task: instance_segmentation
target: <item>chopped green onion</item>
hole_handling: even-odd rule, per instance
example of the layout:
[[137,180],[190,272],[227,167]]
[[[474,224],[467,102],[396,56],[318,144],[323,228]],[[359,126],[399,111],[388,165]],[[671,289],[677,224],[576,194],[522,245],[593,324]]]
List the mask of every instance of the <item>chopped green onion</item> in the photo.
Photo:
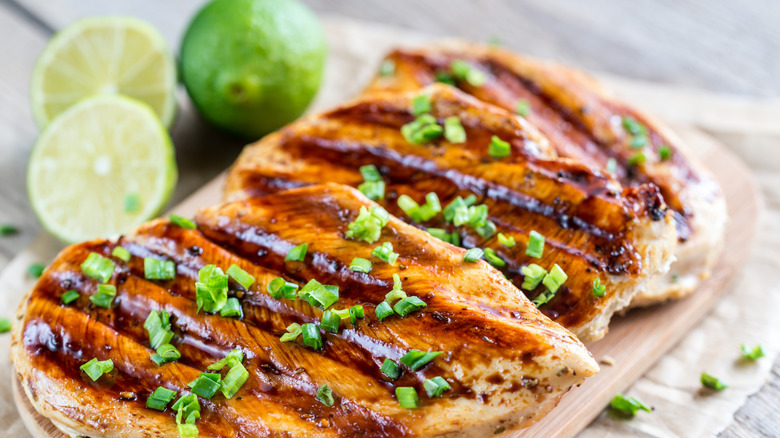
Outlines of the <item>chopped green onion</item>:
[[111,253],[112,256],[125,262],[129,262],[131,258],[131,256],[130,252],[126,249],[120,246],[115,246]]
[[378,258],[389,264],[394,265],[398,258],[400,254],[393,252],[393,244],[389,242],[384,242],[384,243],[374,248],[372,252],[373,256]]
[[96,293],[90,297],[90,301],[96,306],[106,308],[110,308],[114,298],[116,295],[116,287],[113,285],[103,284],[99,284]]
[[635,398],[631,397],[626,397],[620,394],[618,394],[611,400],[610,405],[611,408],[621,412],[628,415],[633,416],[641,409],[647,412],[651,412],[652,410],[641,402]]
[[456,208],[452,217],[452,223],[456,226],[460,226],[466,224],[476,228],[477,227],[486,225],[489,221],[487,220],[488,216],[488,208],[486,204],[467,206],[464,202]]
[[672,149],[667,145],[662,145],[658,150],[660,160],[665,161],[672,157]]
[[498,268],[506,266],[506,262],[498,256],[492,248],[485,248],[484,252],[485,260],[489,262],[493,266]]
[[419,204],[406,194],[402,194],[398,199],[397,202],[398,207],[406,214],[410,216],[415,211],[419,208]]
[[241,305],[239,301],[236,297],[232,297],[227,299],[226,304],[220,310],[220,315],[223,317],[233,317],[240,318],[243,314]]
[[308,245],[309,244],[305,243],[294,247],[289,250],[285,258],[285,261],[304,261],[307,251]]
[[725,384],[717,378],[711,375],[706,373],[702,373],[700,379],[702,385],[713,390],[720,391],[727,388],[727,385]]
[[545,237],[539,233],[534,230],[532,230],[529,235],[529,239],[526,250],[526,255],[536,258],[541,258],[543,254],[545,241]]
[[519,99],[516,104],[515,113],[524,117],[525,117],[529,115],[531,111],[530,102],[526,99]]
[[350,317],[350,309],[331,309],[330,311],[334,313],[336,315],[342,320],[349,319]]
[[210,370],[214,370],[218,371],[222,370],[225,366],[232,367],[242,362],[244,357],[243,351],[240,349],[235,349],[230,351],[226,357],[215,363],[211,365],[206,369]]
[[170,222],[182,228],[187,229],[196,229],[197,227],[195,223],[191,220],[175,214],[171,214],[169,217]]
[[439,70],[435,72],[435,74],[436,82],[443,83],[453,86],[457,85],[453,76],[447,72],[442,70]]
[[358,186],[358,190],[362,192],[365,196],[374,201],[378,201],[384,199],[384,195],[386,186],[384,181],[379,181],[377,182],[366,182],[362,183]]
[[113,261],[95,252],[91,252],[86,259],[81,265],[81,269],[84,274],[103,283],[107,282],[111,277],[115,268]]
[[338,333],[341,320],[340,316],[334,312],[330,310],[326,310],[323,314],[320,325],[323,329],[332,333]]
[[296,283],[289,282],[281,277],[275,277],[267,286],[267,290],[274,299],[286,298],[287,299],[295,299],[297,296],[297,291],[299,287]]
[[442,210],[440,202],[436,193],[435,192],[431,192],[426,195],[426,204],[421,206],[410,197],[404,194],[399,197],[397,202],[399,207],[406,214],[417,222],[423,222],[432,219],[436,214]]
[[641,123],[631,116],[624,116],[622,119],[622,124],[625,130],[629,133],[633,135],[646,135],[647,131],[646,127]]
[[495,135],[491,137],[491,142],[489,146],[488,151],[489,155],[494,158],[504,158],[510,155],[511,151],[511,147],[510,143],[502,140]]
[[375,312],[377,319],[381,322],[388,317],[394,314],[394,312],[392,308],[387,302],[383,301],[376,307]]
[[254,283],[256,279],[250,274],[245,271],[236,264],[232,264],[225,273],[233,278],[236,282],[240,284],[244,289],[249,290]]
[[391,292],[387,293],[385,299],[389,304],[397,300],[402,299],[407,297],[407,294],[402,290],[402,286],[401,282],[400,277],[397,273],[393,273],[393,278],[394,284]]
[[400,362],[415,371],[419,370],[421,368],[430,362],[443,352],[425,352],[418,350],[414,349],[411,350],[405,355],[400,359]]
[[500,244],[501,244],[509,248],[513,247],[517,244],[516,243],[513,235],[508,237],[502,233],[498,233],[497,238]]
[[636,166],[645,163],[646,159],[646,156],[642,153],[638,153],[628,159],[628,166]]
[[218,267],[212,264],[209,264],[200,269],[198,273],[198,282],[195,283],[196,289],[196,295],[197,313],[202,309],[207,312],[214,313],[218,312],[225,306],[228,296],[228,276]]
[[394,310],[399,316],[404,317],[413,312],[422,308],[427,307],[427,304],[419,298],[415,296],[409,296],[398,301],[393,307]]
[[557,292],[559,288],[563,285],[568,278],[567,274],[562,270],[558,264],[555,264],[549,272],[544,278],[542,282],[547,288],[550,292],[555,293]]
[[181,357],[181,353],[171,344],[165,343],[158,348],[156,353],[151,355],[150,357],[153,362],[159,366],[165,363],[175,361]]
[[765,356],[761,345],[757,345],[751,349],[742,343],[741,348],[742,357],[746,359],[754,361]]
[[374,206],[369,209],[361,205],[359,214],[355,220],[348,225],[348,230],[345,237],[364,241],[368,243],[373,243],[380,238],[382,228],[389,222],[389,213],[383,208],[379,206]]
[[412,114],[416,116],[431,112],[432,108],[430,99],[427,95],[421,94],[422,95],[415,96],[412,100]]
[[222,379],[220,374],[216,373],[206,373],[202,372],[198,378],[188,384],[194,394],[205,399],[211,399],[220,388]]
[[441,137],[443,133],[443,128],[439,125],[434,117],[429,114],[424,114],[419,116],[413,121],[406,124],[401,127],[401,133],[406,141],[411,144],[422,144]]
[[92,381],[96,381],[104,374],[110,373],[114,369],[113,362],[111,359],[100,361],[96,358],[94,358],[80,366],[80,369],[86,373],[90,377]]
[[458,79],[464,80],[472,86],[477,87],[483,86],[487,79],[485,73],[469,63],[462,60],[454,60],[451,65],[451,69],[454,77]]
[[463,259],[466,263],[467,262],[473,263],[478,261],[482,257],[484,253],[480,248],[475,247],[466,251],[466,252]]
[[286,329],[288,333],[286,333],[280,337],[280,342],[291,342],[296,340],[302,333],[302,329],[300,324],[296,323],[291,323]]
[[641,149],[646,146],[648,142],[648,138],[645,136],[636,136],[632,138],[630,145],[632,149]]
[[546,270],[540,266],[536,264],[532,264],[525,266],[521,267],[521,273],[523,274],[524,278],[521,288],[525,290],[530,291],[534,290],[542,281],[547,274]]
[[451,143],[455,144],[464,143],[466,140],[466,133],[464,128],[461,123],[460,118],[456,116],[452,116],[445,119],[444,130],[444,137]]
[[314,324],[310,323],[306,323],[301,326],[303,342],[305,345],[315,350],[320,350],[322,347],[322,340],[320,332],[318,326]]
[[444,392],[450,389],[450,385],[445,379],[440,376],[433,377],[435,378],[425,380],[423,385],[429,397],[441,397]]
[[19,231],[18,228],[12,225],[8,224],[4,224],[0,225],[0,236],[9,236],[13,235],[18,234]]
[[368,260],[364,258],[354,257],[350,265],[349,269],[354,272],[365,273],[369,273],[372,268],[372,263]]
[[333,406],[335,402],[332,392],[327,384],[320,386],[316,392],[316,399],[326,406],[329,407]]
[[196,420],[200,418],[201,407],[195,394],[188,394],[179,398],[172,407],[173,410],[177,412],[176,419],[177,428],[180,435],[185,438],[193,438],[197,437],[199,433],[197,428],[194,424]]
[[136,212],[140,210],[140,197],[136,194],[127,194],[124,199],[124,212],[131,213]]
[[144,274],[146,279],[153,280],[171,280],[175,279],[176,273],[176,267],[174,261],[164,260],[160,260],[150,257],[146,257],[144,260]]
[[355,325],[357,323],[357,319],[364,319],[365,315],[363,305],[353,305],[349,310],[349,317],[351,324]]
[[383,374],[390,378],[394,380],[399,378],[401,373],[401,369],[396,362],[388,358],[385,358],[380,370]]
[[531,300],[534,305],[538,308],[546,304],[555,297],[555,293],[548,290],[541,293],[535,298]]
[[230,369],[223,379],[221,385],[220,389],[224,396],[229,399],[236,395],[242,386],[249,378],[249,373],[243,365],[239,362],[230,366]]
[[78,299],[81,295],[75,290],[71,290],[66,292],[61,296],[61,300],[63,304],[67,305]]
[[385,59],[380,63],[379,74],[384,77],[393,75],[395,73],[396,65],[394,61],[390,59]]
[[337,286],[328,285],[324,285],[313,279],[311,279],[307,284],[303,286],[298,294],[299,298],[307,300],[312,306],[325,310],[339,300],[339,291]]
[[493,236],[497,230],[495,224],[491,221],[486,221],[484,224],[475,226],[474,229],[479,235],[485,239],[487,239]]
[[617,162],[615,158],[609,158],[606,165],[605,170],[609,173],[614,175],[616,173],[617,169]]
[[605,295],[606,291],[606,286],[602,284],[601,284],[601,279],[597,278],[595,280],[594,278],[592,290],[594,296],[598,297],[602,297]]
[[160,311],[152,310],[147,317],[144,323],[144,327],[148,334],[150,346],[152,349],[157,350],[162,345],[170,342],[174,335],[174,334],[171,330],[170,318],[168,313],[164,310]]
[[12,326],[12,324],[10,320],[6,318],[0,318],[0,333],[5,333],[11,330]]
[[164,411],[169,403],[175,398],[176,392],[163,387],[158,387],[147,399],[146,403],[146,407],[152,409],[160,411]]
[[360,167],[359,169],[362,176],[366,182],[375,182],[382,181],[381,175],[378,169],[375,165],[371,164],[369,165],[365,165]]
[[448,241],[449,237],[449,235],[446,231],[446,230],[439,228],[427,228],[426,231],[432,236],[444,241]]
[[414,387],[397,387],[395,390],[398,401],[401,407],[407,409],[414,409],[419,407],[419,401],[417,393]]

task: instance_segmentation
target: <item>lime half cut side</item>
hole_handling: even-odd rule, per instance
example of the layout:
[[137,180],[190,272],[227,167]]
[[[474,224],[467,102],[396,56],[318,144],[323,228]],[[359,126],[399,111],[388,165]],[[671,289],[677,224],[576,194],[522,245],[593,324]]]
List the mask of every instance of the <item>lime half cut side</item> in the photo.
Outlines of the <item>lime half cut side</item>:
[[176,184],[177,172],[173,146],[166,130],[152,110],[145,104],[126,97],[111,95],[98,95],[84,100],[71,107],[49,124],[37,141],[30,158],[27,177],[28,191],[31,204],[44,228],[65,242],[72,243],[99,237],[108,237],[124,232],[155,216],[167,202]]
[[176,112],[176,91],[177,77],[175,63],[166,42],[156,29],[144,22],[135,18],[110,16],[86,18],[69,25],[54,36],[36,62],[31,81],[31,98],[33,115],[41,130],[58,115],[83,98],[97,94],[122,94],[144,102],[152,108],[166,127],[170,128]]

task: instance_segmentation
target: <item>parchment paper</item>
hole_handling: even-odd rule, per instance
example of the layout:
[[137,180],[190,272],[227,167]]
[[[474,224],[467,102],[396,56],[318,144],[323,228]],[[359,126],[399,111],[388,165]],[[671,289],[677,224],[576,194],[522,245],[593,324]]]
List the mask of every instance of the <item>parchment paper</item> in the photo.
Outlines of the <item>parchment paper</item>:
[[[631,420],[617,419],[605,412],[579,435],[583,438],[627,436],[652,437],[702,437],[716,434],[731,422],[734,413],[748,397],[764,384],[774,359],[780,350],[780,262],[780,129],[780,103],[717,95],[696,91],[675,89],[597,74],[625,100],[669,122],[702,128],[731,148],[755,171],[765,198],[767,208],[755,247],[738,280],[715,311],[626,392],[654,407],[652,415],[642,412]],[[341,102],[357,94],[373,74],[383,53],[393,46],[414,44],[428,40],[426,36],[400,29],[339,19],[328,19],[325,23],[330,43],[330,58],[323,87],[311,110],[316,111]],[[21,253],[0,275],[0,316],[11,317],[22,295],[34,282],[24,275],[30,262],[49,262],[62,246],[52,238],[42,234],[29,249]],[[8,360],[10,336],[0,334],[0,438],[26,438],[30,436],[17,414],[11,393],[11,367]],[[730,386],[719,394],[701,390],[699,376],[703,370],[716,375]],[[762,345],[767,356],[755,363],[739,361],[741,343]]]

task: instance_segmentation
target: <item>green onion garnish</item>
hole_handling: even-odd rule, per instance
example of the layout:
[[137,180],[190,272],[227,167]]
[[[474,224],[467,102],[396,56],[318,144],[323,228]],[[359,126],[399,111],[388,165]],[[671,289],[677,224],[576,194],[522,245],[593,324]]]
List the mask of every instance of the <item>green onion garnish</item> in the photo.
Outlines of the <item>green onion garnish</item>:
[[529,115],[531,111],[530,102],[526,99],[519,99],[516,104],[515,113],[524,117],[525,117]]
[[341,320],[341,317],[336,313],[330,310],[326,310],[323,314],[320,325],[323,329],[332,333],[338,333]]
[[492,221],[487,221],[482,225],[475,226],[474,229],[479,235],[485,239],[492,237],[495,233],[497,229],[495,225]]
[[151,280],[173,280],[176,275],[176,267],[174,261],[164,260],[160,260],[150,257],[146,257],[144,260],[144,270],[145,278]]
[[394,380],[399,378],[401,373],[401,369],[396,362],[388,358],[385,358],[380,370],[383,374],[390,378]]
[[417,393],[414,387],[397,387],[395,390],[397,399],[399,403],[402,408],[410,409],[414,409],[419,407],[419,401]]
[[205,399],[211,399],[220,388],[222,379],[220,374],[216,373],[208,373],[202,372],[198,378],[188,384],[194,394]]
[[226,304],[220,310],[220,315],[223,317],[233,317],[240,318],[243,314],[241,305],[239,301],[236,297],[232,297],[227,299]]
[[452,116],[445,119],[444,128],[444,136],[449,143],[458,144],[466,142],[466,133],[464,128],[461,123],[460,118],[456,116]]
[[359,214],[355,220],[348,225],[348,230],[345,237],[364,241],[368,243],[373,243],[380,238],[382,228],[389,222],[389,213],[383,208],[379,206],[374,206],[367,210],[365,206],[361,206]]
[[380,76],[384,77],[394,75],[396,66],[394,61],[389,59],[384,59],[380,64],[379,70]]
[[235,349],[230,351],[226,357],[215,363],[211,365],[206,369],[210,370],[214,370],[218,371],[222,370],[225,366],[232,367],[242,362],[244,357],[243,351],[240,349]]
[[5,333],[11,330],[12,326],[12,324],[10,320],[6,318],[0,318],[0,333]]
[[201,407],[195,394],[188,394],[179,398],[172,407],[173,410],[177,412],[176,419],[177,428],[180,435],[184,438],[196,438],[199,434],[197,426],[194,425],[195,421],[200,418]]
[[392,307],[385,301],[383,301],[376,307],[375,312],[377,319],[381,322],[388,317],[394,314]]
[[278,299],[282,298],[291,299],[295,299],[297,296],[297,291],[299,287],[296,283],[289,282],[281,277],[275,277],[267,286],[267,290],[273,298]]
[[460,226],[466,224],[476,228],[476,227],[487,224],[488,208],[486,204],[468,206],[464,203],[456,208],[452,217],[452,223],[456,226]]
[[375,182],[382,181],[381,175],[378,169],[375,165],[371,164],[369,165],[364,165],[359,168],[361,174],[365,181],[370,182]]
[[304,261],[307,251],[308,245],[309,244],[305,243],[294,247],[289,250],[285,258],[285,261]]
[[393,309],[399,316],[404,317],[413,312],[427,306],[427,304],[419,298],[415,296],[409,296],[398,301],[393,307]]
[[8,224],[3,224],[1,225],[0,226],[0,236],[9,236],[18,234],[19,231],[18,228],[12,225]]
[[156,350],[158,351],[150,356],[150,357],[153,362],[159,366],[160,366],[168,362],[177,361],[181,357],[181,353],[172,345],[167,343],[162,345]]
[[605,171],[609,173],[614,175],[616,173],[617,167],[617,162],[615,158],[609,158],[606,164]]
[[435,192],[431,192],[426,195],[426,204],[420,205],[407,195],[402,195],[399,197],[397,202],[399,207],[402,210],[416,222],[423,222],[432,219],[436,214],[442,210],[440,202],[436,193]]
[[700,380],[702,385],[713,390],[720,391],[728,387],[725,384],[717,378],[711,375],[706,373],[702,373]]
[[419,370],[421,368],[430,362],[443,352],[425,352],[418,350],[414,349],[411,350],[405,355],[400,359],[400,362],[415,371]]
[[529,235],[529,239],[528,244],[526,250],[526,255],[536,258],[541,258],[543,254],[545,241],[545,237],[539,233],[534,230],[532,230]]
[[412,100],[412,114],[416,116],[421,115],[425,113],[430,113],[432,109],[430,99],[427,95],[421,94],[422,95],[415,96]]
[[67,305],[78,299],[80,295],[77,291],[73,290],[70,290],[66,292],[61,296],[61,300],[64,305]]
[[152,409],[160,411],[165,411],[167,405],[176,397],[176,392],[163,387],[158,387],[147,399],[146,403],[146,407]]
[[384,195],[386,186],[384,181],[380,181],[376,182],[364,182],[359,185],[358,190],[362,192],[365,196],[374,201],[378,201],[384,199]]
[[761,345],[757,345],[751,349],[742,343],[741,348],[742,357],[746,359],[754,361],[765,356]]
[[635,398],[631,397],[626,397],[618,393],[611,401],[609,406],[613,409],[628,415],[633,416],[641,409],[647,412],[652,412],[651,409]]
[[349,317],[350,321],[354,326],[357,322],[357,319],[364,319],[365,315],[363,305],[353,305],[349,310]]
[[136,194],[127,194],[124,199],[124,212],[131,213],[136,212],[140,210],[140,197]]
[[532,264],[525,266],[521,267],[521,273],[523,274],[524,278],[521,288],[525,290],[530,291],[534,290],[542,281],[547,274],[546,270],[540,266],[536,264]]
[[489,155],[494,158],[504,158],[510,155],[511,151],[511,147],[510,143],[502,140],[495,135],[491,137],[491,142],[489,146],[488,151]]
[[601,279],[597,278],[595,280],[594,278],[592,290],[594,296],[598,297],[602,297],[605,295],[606,291],[606,286],[602,284],[601,284]]
[[292,323],[286,328],[287,332],[280,337],[280,342],[291,342],[296,340],[302,333],[302,329],[300,324],[296,323]]
[[113,285],[103,284],[99,284],[96,293],[90,297],[90,301],[96,306],[106,308],[110,308],[114,298],[116,295],[116,287]]
[[448,382],[440,376],[433,377],[435,378],[425,380],[423,385],[429,397],[441,397],[444,392],[450,389],[450,386]]
[[630,143],[631,148],[634,149],[641,149],[647,145],[648,141],[648,137],[642,135],[638,135],[638,136],[633,137]]
[[451,70],[455,78],[463,80],[475,87],[480,87],[486,82],[487,78],[485,73],[469,63],[462,60],[454,60],[451,65]]
[[509,248],[513,247],[517,244],[516,243],[513,235],[508,237],[502,233],[498,233],[497,238],[500,244],[501,244]]
[[115,246],[111,253],[112,256],[125,262],[129,262],[131,258],[131,256],[130,252],[126,249],[120,246]]
[[372,252],[372,255],[392,265],[394,265],[398,258],[400,254],[393,252],[393,244],[389,242],[384,242],[384,243],[374,248]]
[[230,369],[223,379],[221,385],[220,389],[224,396],[229,399],[233,397],[239,391],[242,386],[249,378],[249,373],[240,362],[235,364],[231,365]]
[[163,344],[170,342],[174,335],[174,334],[171,330],[171,326],[169,314],[164,310],[160,311],[152,310],[147,317],[144,323],[144,327],[147,332],[149,339],[150,347],[156,350]]
[[312,306],[325,310],[338,301],[339,295],[339,291],[337,286],[328,285],[324,285],[313,279],[311,279],[307,284],[303,286],[298,294],[298,298],[307,300]]
[[446,230],[445,230],[441,228],[427,228],[426,230],[430,235],[444,241],[448,241],[449,237],[449,235]]
[[324,385],[319,387],[316,393],[316,399],[326,406],[329,407],[333,406],[335,402],[332,392],[328,386],[329,385]]
[[306,323],[301,326],[303,342],[305,345],[315,350],[320,350],[322,347],[322,340],[320,332],[318,326],[314,324],[310,323]]
[[498,268],[506,266],[506,262],[498,256],[492,248],[485,248],[484,252],[485,260],[489,262],[493,266]]
[[112,359],[102,361],[98,361],[97,358],[94,358],[80,366],[80,369],[86,373],[90,377],[92,381],[96,381],[104,374],[110,373],[114,368]]
[[473,263],[478,261],[482,257],[484,253],[480,248],[475,247],[466,251],[466,252],[463,259],[466,263],[467,262]]
[[624,116],[622,119],[622,124],[625,130],[629,133],[633,135],[646,135],[647,131],[646,127],[641,123],[637,121],[634,117],[630,116]]
[[441,70],[437,70],[435,73],[436,82],[443,83],[453,86],[457,85],[456,84],[454,77],[446,71]]
[[665,161],[672,157],[672,149],[667,145],[663,145],[658,148],[659,157],[661,161]]
[[555,293],[557,292],[561,285],[563,285],[568,278],[567,274],[562,270],[558,264],[555,264],[553,267],[544,278],[542,282],[547,288],[550,292]]
[[402,290],[402,286],[401,282],[400,277],[397,273],[393,273],[393,278],[394,284],[392,290],[386,294],[385,300],[390,304],[397,300],[402,299],[407,297],[407,294]]
[[182,228],[187,229],[196,229],[197,227],[195,223],[191,220],[175,214],[171,214],[169,217],[170,222]]
[[195,283],[196,289],[196,295],[197,313],[202,309],[207,312],[214,313],[218,312],[225,306],[228,296],[228,276],[219,268],[212,264],[209,264],[200,269],[198,273],[198,282]]
[[364,258],[354,257],[349,267],[353,272],[366,273],[366,274],[370,272],[372,268],[372,263],[368,260]]
[[646,156],[642,153],[638,153],[628,159],[628,166],[636,166],[645,163],[646,159]]
[[406,124],[401,127],[401,133],[407,142],[413,144],[423,144],[442,136],[443,132],[443,128],[439,125],[438,126],[436,119],[431,114],[424,114],[419,116],[413,121]]
[[230,276],[246,290],[249,290],[254,283],[256,279],[250,274],[245,271],[236,264],[232,264],[225,273]]
[[81,269],[84,274],[103,283],[107,282],[111,277],[115,268],[113,261],[95,252],[91,252],[86,259],[81,265]]

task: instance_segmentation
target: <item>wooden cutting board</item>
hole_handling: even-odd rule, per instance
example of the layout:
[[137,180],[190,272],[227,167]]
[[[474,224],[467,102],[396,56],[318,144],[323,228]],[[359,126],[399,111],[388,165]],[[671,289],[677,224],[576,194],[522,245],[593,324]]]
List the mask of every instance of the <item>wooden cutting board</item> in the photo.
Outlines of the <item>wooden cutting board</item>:
[[[625,390],[681,339],[708,313],[728,289],[730,282],[747,256],[756,233],[762,206],[759,190],[748,168],[730,151],[701,132],[691,128],[675,127],[679,135],[687,142],[691,149],[715,175],[723,188],[727,201],[730,220],[727,227],[725,250],[711,278],[704,282],[696,293],[682,300],[659,306],[631,311],[627,315],[613,319],[608,336],[587,346],[597,360],[609,356],[615,361],[613,366],[602,364],[601,371],[578,388],[573,388],[553,411],[540,422],[529,428],[511,435],[516,438],[523,437],[573,437],[601,413],[614,395]],[[49,421],[36,412],[14,376],[15,399],[24,422],[36,438],[67,437]],[[224,174],[212,181],[174,208],[177,213],[192,215],[198,207],[219,203]]]

